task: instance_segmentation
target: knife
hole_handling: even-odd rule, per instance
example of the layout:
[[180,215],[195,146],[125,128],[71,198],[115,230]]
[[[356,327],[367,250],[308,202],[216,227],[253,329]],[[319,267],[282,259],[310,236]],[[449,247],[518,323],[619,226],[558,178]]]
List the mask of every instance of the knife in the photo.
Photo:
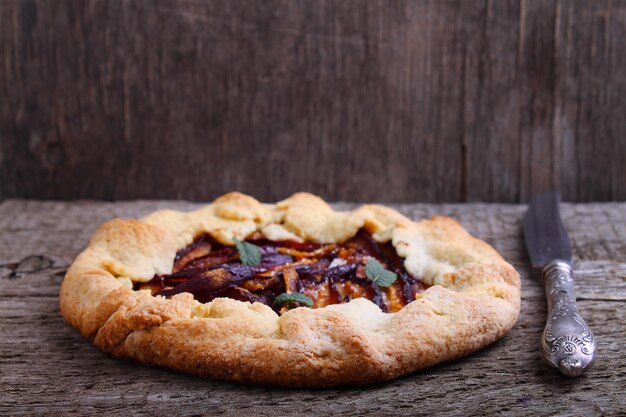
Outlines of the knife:
[[524,232],[527,249],[534,268],[540,268],[544,279],[548,306],[547,322],[541,340],[541,354],[544,361],[557,368],[564,374],[571,377],[579,376],[586,368],[591,366],[596,358],[596,344],[593,334],[579,313],[576,305],[574,284],[571,264],[572,258],[571,246],[567,232],[561,220],[559,210],[560,195],[554,191],[536,195],[531,199],[524,223]]

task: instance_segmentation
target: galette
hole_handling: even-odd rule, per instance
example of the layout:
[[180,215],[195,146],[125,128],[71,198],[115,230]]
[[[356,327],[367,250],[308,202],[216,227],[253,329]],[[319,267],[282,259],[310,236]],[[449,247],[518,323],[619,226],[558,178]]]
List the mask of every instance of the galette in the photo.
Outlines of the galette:
[[66,320],[101,350],[117,357],[222,380],[291,387],[320,387],[363,384],[392,379],[438,363],[465,356],[499,339],[513,327],[520,309],[520,282],[518,273],[490,245],[468,234],[458,222],[441,216],[415,222],[387,207],[366,204],[351,211],[336,211],[319,197],[300,192],[276,204],[263,204],[241,193],[230,193],[191,213],[162,209],[139,220],[115,219],[101,225],[67,272],[60,291],[61,311]]

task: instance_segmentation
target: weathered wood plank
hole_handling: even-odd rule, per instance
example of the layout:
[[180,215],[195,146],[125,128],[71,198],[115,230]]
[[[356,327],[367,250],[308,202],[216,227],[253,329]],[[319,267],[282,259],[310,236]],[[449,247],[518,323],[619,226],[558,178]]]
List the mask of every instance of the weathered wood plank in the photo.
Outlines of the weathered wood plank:
[[622,76],[626,54],[626,0],[571,1],[567,0],[435,1],[277,1],[251,3],[247,1],[70,1],[4,0],[0,8],[0,199],[16,197],[59,199],[97,198],[102,199],[163,198],[207,200],[234,189],[272,201],[297,191],[308,190],[332,200],[405,202],[422,201],[479,201],[524,202],[533,192],[560,187],[567,201],[626,200],[626,101],[626,77]]
[[[44,275],[28,279],[32,274],[26,274],[24,279],[7,281],[3,286],[3,290],[17,296],[31,289],[37,294],[55,295],[57,288],[51,288],[47,279],[52,271],[59,283],[63,272],[84,246],[96,227],[103,222],[114,217],[140,217],[157,209],[168,208],[190,210],[200,207],[199,203],[163,201],[147,201],[108,203],[84,202],[75,203],[37,202],[21,200],[10,200],[0,205],[0,230],[5,231],[0,236],[0,264],[14,264],[29,256],[44,255],[51,259],[52,266],[40,272]],[[626,243],[623,238],[626,234],[626,203],[612,203],[596,205],[575,205],[564,203],[562,207],[562,216],[570,234],[574,248],[574,262],[577,276],[582,277],[577,282],[577,289],[581,297],[589,298],[625,300],[626,294],[623,290],[626,285]],[[522,217],[525,210],[524,206],[477,204],[446,204],[436,205],[417,204],[413,205],[391,205],[411,218],[417,220],[435,215],[448,215],[457,219],[473,234],[489,242],[534,285],[525,285],[523,296],[543,298],[543,292],[538,275],[528,269],[524,243],[520,238]],[[48,243],[50,233],[55,236],[54,244],[44,248],[38,248],[40,242]],[[353,204],[341,203],[334,206],[341,209],[353,208]],[[9,268],[3,268],[3,276],[10,273]],[[24,242],[15,246],[15,241]]]
[[393,382],[364,388],[300,391],[243,387],[142,366],[110,358],[98,351],[63,322],[59,315],[56,298],[36,297],[29,300],[3,300],[0,312],[2,334],[11,336],[2,340],[2,395],[0,411],[4,415],[74,413],[84,415],[99,412],[126,414],[170,414],[183,415],[206,414],[240,415],[245,412],[260,415],[320,415],[345,413],[364,415],[375,412],[394,415],[437,414],[463,415],[490,414],[545,415],[547,409],[554,415],[610,415],[626,409],[626,403],[622,390],[625,373],[620,341],[626,337],[624,309],[616,309],[624,303],[582,300],[580,306],[597,335],[601,357],[591,372],[577,380],[565,379],[540,361],[537,342],[543,329],[544,310],[525,303],[520,320],[513,331],[499,342],[467,358],[425,370]]
[[[554,131],[559,133],[554,135],[555,162],[559,163],[557,183],[562,185],[564,194],[568,199],[584,201],[606,199],[609,195],[613,199],[626,200],[626,193],[623,187],[626,169],[619,159],[606,158],[610,154],[624,154],[626,147],[625,137],[617,138],[612,135],[626,126],[626,120],[603,110],[621,100],[620,89],[626,86],[626,78],[622,75],[625,62],[624,46],[615,41],[626,34],[626,11],[623,3],[604,0],[595,2],[565,1],[558,2],[555,24],[555,55],[554,59],[556,78],[554,93]],[[582,118],[594,119],[590,124],[582,122]],[[579,30],[580,26],[588,29]]]
[[[562,215],[573,240],[580,310],[595,333],[599,344],[599,361],[589,372],[579,379],[566,379],[540,362],[538,345],[546,310],[539,277],[529,269],[521,237],[523,206],[478,204],[460,205],[404,204],[395,207],[414,219],[440,214],[452,215],[461,221],[471,232],[493,244],[522,273],[523,301],[520,319],[513,331],[499,342],[466,358],[426,370],[390,383],[362,388],[303,391],[242,387],[115,360],[101,353],[61,320],[57,295],[64,270],[86,243],[97,224],[116,216],[137,217],[159,208],[193,209],[198,203],[155,201],[111,203],[82,202],[60,203],[12,200],[0,204],[0,385],[0,415],[64,414],[89,415],[100,413],[114,414],[239,415],[244,414],[267,415],[385,414],[390,415],[440,414],[451,415],[503,414],[514,415],[618,415],[626,412],[626,400],[622,392],[626,376],[622,345],[626,337],[626,203],[562,205]],[[41,269],[10,278],[16,263],[29,255],[42,255],[52,263],[32,261],[21,270]],[[347,208],[354,205],[342,203],[336,207]]]

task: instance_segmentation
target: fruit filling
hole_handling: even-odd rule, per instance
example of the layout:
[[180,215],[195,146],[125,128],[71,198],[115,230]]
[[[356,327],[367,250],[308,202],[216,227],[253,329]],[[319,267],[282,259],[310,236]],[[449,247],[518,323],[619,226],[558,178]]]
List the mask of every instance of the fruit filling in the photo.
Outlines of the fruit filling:
[[281,314],[291,307],[304,306],[318,308],[333,304],[344,303],[356,298],[364,297],[376,304],[385,312],[396,312],[415,299],[416,294],[428,288],[419,278],[411,276],[403,267],[403,259],[399,257],[391,243],[379,244],[365,230],[360,230],[355,237],[342,244],[321,244],[286,241],[277,242],[264,239],[253,239],[242,242],[236,241],[236,246],[224,246],[205,234],[177,253],[171,274],[156,276],[149,282],[135,284],[135,289],[150,290],[153,294],[167,297],[184,292],[191,293],[199,302],[207,302],[219,297],[226,297],[244,301],[265,303]]

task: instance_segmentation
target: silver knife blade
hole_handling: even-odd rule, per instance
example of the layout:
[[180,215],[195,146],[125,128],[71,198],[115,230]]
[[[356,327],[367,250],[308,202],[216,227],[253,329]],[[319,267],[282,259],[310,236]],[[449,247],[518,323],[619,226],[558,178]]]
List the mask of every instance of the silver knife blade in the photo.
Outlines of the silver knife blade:
[[533,267],[538,268],[544,267],[547,263],[556,259],[562,260],[571,264],[572,256],[571,244],[566,230],[561,219],[559,209],[560,195],[556,192],[547,192],[536,195],[531,199],[528,210],[525,216],[524,227],[524,232],[527,250],[530,256]]

